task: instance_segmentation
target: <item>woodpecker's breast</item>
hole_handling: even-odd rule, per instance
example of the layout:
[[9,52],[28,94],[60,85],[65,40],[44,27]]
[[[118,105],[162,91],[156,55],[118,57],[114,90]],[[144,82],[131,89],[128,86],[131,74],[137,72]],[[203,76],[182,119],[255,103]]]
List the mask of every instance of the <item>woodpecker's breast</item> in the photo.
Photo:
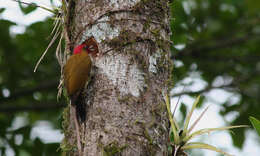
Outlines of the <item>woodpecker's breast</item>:
[[70,57],[64,67],[64,74],[65,86],[69,95],[70,96],[71,96],[78,91],[83,88],[85,84],[88,79],[90,73],[91,67],[91,60],[89,55],[85,52],[81,52],[81,53],[73,55]]

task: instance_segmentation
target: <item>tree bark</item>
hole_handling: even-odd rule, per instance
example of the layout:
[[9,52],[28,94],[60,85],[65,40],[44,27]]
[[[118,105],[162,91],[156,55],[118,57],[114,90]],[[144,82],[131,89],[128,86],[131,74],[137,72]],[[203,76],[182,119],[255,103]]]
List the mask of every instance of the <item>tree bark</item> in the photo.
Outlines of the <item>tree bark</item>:
[[[170,70],[170,63],[169,59],[170,47],[169,11],[168,0],[76,0],[78,1],[71,0],[67,6],[65,26],[67,53],[71,51],[75,46],[81,43],[92,35],[98,43],[99,49],[99,56],[93,60],[93,76],[90,82],[84,91],[84,101],[86,105],[86,122],[80,125],[81,140],[84,156],[120,155],[125,156],[137,156],[154,155],[161,156],[168,155],[167,149],[169,142],[169,127],[166,108],[164,100],[164,94],[168,93]],[[61,146],[65,155],[74,156],[78,155],[75,127],[72,117],[71,107],[69,106],[64,112],[64,120],[63,124],[65,137]]]

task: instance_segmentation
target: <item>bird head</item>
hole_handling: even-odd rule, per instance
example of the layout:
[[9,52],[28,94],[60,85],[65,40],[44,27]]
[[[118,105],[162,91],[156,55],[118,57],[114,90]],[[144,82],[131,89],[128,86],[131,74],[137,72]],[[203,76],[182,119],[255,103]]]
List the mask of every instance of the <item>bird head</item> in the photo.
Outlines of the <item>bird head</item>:
[[82,52],[87,52],[87,53],[92,55],[93,56],[97,56],[98,51],[99,53],[98,46],[98,45],[95,39],[93,38],[95,37],[92,37],[86,40],[86,41],[79,45],[74,48],[73,54],[78,54]]

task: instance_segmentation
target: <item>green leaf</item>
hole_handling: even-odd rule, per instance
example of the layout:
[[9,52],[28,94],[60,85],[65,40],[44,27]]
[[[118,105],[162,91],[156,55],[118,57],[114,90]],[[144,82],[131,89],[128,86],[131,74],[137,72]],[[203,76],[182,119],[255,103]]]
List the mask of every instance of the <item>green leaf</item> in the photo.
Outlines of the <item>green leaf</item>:
[[187,116],[187,108],[185,104],[183,103],[181,103],[180,110],[183,116],[183,117]]
[[22,127],[12,132],[15,134],[22,134],[25,139],[29,139],[30,137],[30,135],[32,127],[29,125]]
[[171,127],[171,129],[174,135],[174,143],[177,144],[179,143],[179,136],[177,130],[178,132],[178,128],[177,128],[178,126],[173,117],[171,111],[170,100],[168,95],[166,93],[165,97],[165,101],[167,109],[168,115],[170,121]]
[[192,106],[192,108],[188,114],[185,120],[183,131],[184,136],[186,136],[188,130],[188,126],[192,115],[194,110],[196,107],[200,99],[200,96],[198,96]]
[[24,6],[22,4],[20,0],[19,2],[19,6],[22,12],[25,14],[31,13],[33,11],[37,8],[37,5],[34,3],[30,3],[30,5]]
[[251,123],[254,127],[260,137],[260,121],[255,118],[251,116],[250,115],[249,119]]
[[220,153],[227,156],[233,156],[229,154],[211,145],[199,142],[192,142],[190,143],[189,143],[182,147],[182,149],[206,149]]
[[171,130],[170,134],[169,138],[170,136],[170,142],[173,142],[174,144],[174,134]]
[[5,10],[5,8],[0,8],[0,13],[3,13]]
[[246,125],[240,125],[236,126],[229,126],[217,128],[206,128],[196,131],[191,134],[186,136],[183,140],[185,142],[187,142],[196,136],[203,135],[201,134],[209,133],[215,131],[219,131],[232,129],[236,128],[249,127]]
[[253,14],[257,14],[259,12],[260,6],[260,1],[252,0],[247,0],[246,2],[247,6],[249,9],[248,8],[249,13]]
[[196,107],[197,108],[201,108],[201,107],[205,100],[205,96],[201,96],[199,101]]

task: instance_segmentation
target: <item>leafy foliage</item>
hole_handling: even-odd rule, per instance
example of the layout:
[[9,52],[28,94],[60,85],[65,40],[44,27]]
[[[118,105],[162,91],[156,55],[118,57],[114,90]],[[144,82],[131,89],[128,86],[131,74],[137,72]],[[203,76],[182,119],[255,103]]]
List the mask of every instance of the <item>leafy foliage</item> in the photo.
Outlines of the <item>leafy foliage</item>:
[[[171,10],[173,18],[171,22],[171,28],[173,32],[172,39],[175,44],[172,48],[173,59],[184,64],[176,66],[174,72],[174,82],[177,82],[177,85],[182,85],[185,78],[190,77],[192,72],[198,72],[202,80],[207,83],[206,87],[198,91],[191,90],[184,93],[192,96],[197,94],[206,93],[215,89],[221,89],[226,91],[239,98],[235,103],[231,98],[220,104],[224,107],[220,113],[224,117],[233,112],[237,112],[240,114],[229,124],[234,125],[249,125],[248,114],[260,118],[259,100],[260,86],[260,67],[259,65],[260,55],[259,51],[260,47],[260,39],[259,2],[252,0],[247,1],[239,0],[221,0],[217,1],[203,0],[175,0],[171,5]],[[245,129],[235,129],[236,136],[232,135],[234,145],[241,148],[245,139]],[[185,84],[187,88],[195,83]],[[221,77],[221,82],[217,81]]]
[[[40,120],[46,120],[52,122],[54,128],[59,128],[60,123],[59,119],[60,113],[56,111],[61,105],[56,102],[56,89],[59,77],[60,68],[55,58],[55,54],[49,52],[39,68],[37,73],[33,73],[33,69],[37,61],[48,44],[49,38],[48,36],[52,28],[53,19],[47,19],[42,22],[37,22],[27,27],[24,33],[15,35],[10,33],[10,28],[17,25],[16,24],[7,20],[0,19],[0,43],[0,88],[1,92],[0,97],[0,151],[1,155],[5,155],[5,152],[11,148],[16,155],[59,155],[56,151],[59,147],[59,143],[47,143],[38,138],[32,139],[32,131],[35,124]],[[21,125],[14,121],[21,117],[27,120]],[[51,51],[55,51],[55,46],[50,50]],[[32,9],[25,12],[28,13],[32,11]],[[2,7],[1,12],[5,11]]]

